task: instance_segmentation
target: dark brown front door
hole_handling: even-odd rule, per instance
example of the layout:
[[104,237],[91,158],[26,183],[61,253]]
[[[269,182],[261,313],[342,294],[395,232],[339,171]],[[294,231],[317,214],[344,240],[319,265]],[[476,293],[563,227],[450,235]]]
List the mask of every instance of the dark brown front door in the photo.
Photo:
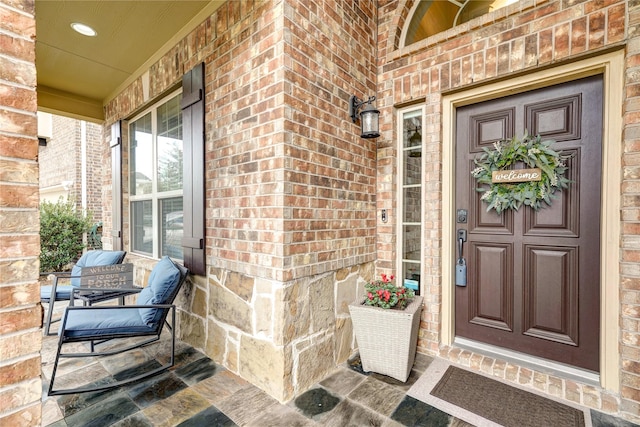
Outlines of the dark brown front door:
[[[600,205],[602,126],[602,76],[594,76],[575,81],[459,108],[456,115],[456,209],[468,209],[467,223],[456,223],[456,229],[468,230],[463,251],[467,266],[467,287],[456,287],[456,335],[489,344],[599,372],[600,297]],[[517,211],[508,210],[499,215],[493,210],[487,212],[470,172],[474,167],[473,160],[495,141],[523,135],[526,128],[530,134],[557,141],[552,148],[572,154],[567,175],[573,181],[568,190],[563,190],[551,205],[536,211],[525,205]]]

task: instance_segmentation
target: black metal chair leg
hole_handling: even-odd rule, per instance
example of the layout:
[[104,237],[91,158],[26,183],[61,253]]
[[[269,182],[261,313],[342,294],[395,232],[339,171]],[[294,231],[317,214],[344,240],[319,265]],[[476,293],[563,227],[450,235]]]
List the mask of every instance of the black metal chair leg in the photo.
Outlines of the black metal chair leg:
[[[64,395],[105,390],[114,388],[137,382],[157,374],[174,366],[175,360],[175,329],[171,327],[171,353],[169,362],[157,368],[134,377],[98,386],[84,386],[68,389],[61,389],[55,390],[54,387],[55,376],[57,372],[58,365],[61,358],[73,358],[102,356],[123,353],[150,343],[159,340],[162,332],[162,327],[158,334],[149,339],[135,345],[111,351],[94,353],[81,353],[63,354],[61,350],[63,343],[62,337],[59,341],[58,347],[48,391],[48,396]],[[175,323],[175,306],[170,308],[171,313],[172,323]],[[93,340],[91,344],[93,347]]]
[[46,320],[45,323],[45,336],[53,335],[51,334],[50,333],[50,327],[52,315],[53,305],[53,301],[50,299],[48,303],[47,314]]
[[48,394],[49,396],[52,393],[56,374],[60,357],[62,345],[62,340],[59,340],[58,345],[58,347],[54,363],[51,377],[49,385]]

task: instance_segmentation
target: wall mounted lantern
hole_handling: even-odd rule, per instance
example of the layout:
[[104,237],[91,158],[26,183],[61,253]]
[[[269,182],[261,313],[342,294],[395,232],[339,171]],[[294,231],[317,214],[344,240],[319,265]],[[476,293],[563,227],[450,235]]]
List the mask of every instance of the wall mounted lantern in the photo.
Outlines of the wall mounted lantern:
[[376,100],[376,96],[371,96],[366,100],[361,100],[354,95],[350,97],[349,106],[349,113],[354,123],[357,121],[358,115],[360,116],[361,128],[361,138],[375,138],[380,136],[379,127],[379,111],[371,103]]

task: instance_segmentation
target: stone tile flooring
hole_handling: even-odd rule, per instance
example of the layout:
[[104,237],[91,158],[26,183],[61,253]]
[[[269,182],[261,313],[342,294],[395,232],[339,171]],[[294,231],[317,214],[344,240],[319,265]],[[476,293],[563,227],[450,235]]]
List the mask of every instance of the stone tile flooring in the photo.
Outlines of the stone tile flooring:
[[[357,358],[340,366],[332,373],[309,390],[287,404],[281,404],[261,390],[224,368],[216,364],[204,354],[181,342],[176,343],[176,365],[164,373],[135,384],[107,391],[48,397],[47,391],[57,344],[57,336],[44,337],[42,356],[43,386],[43,426],[141,426],[254,426],[258,427],[335,426],[449,426],[464,427],[470,424],[410,396],[406,393],[434,360],[428,356],[419,354],[406,384],[382,375],[364,373]],[[169,340],[165,336],[161,341],[122,355],[87,360],[65,359],[60,363],[55,386],[74,386],[95,381],[110,382],[154,367],[166,362],[169,354]],[[609,426],[629,427],[633,424],[592,410],[586,426],[600,427]]]
[[[470,425],[405,394],[430,363],[431,357],[419,354],[407,384],[378,374],[363,373],[358,359],[339,367],[330,375],[308,391],[286,404],[281,404],[261,390],[215,363],[203,354],[180,342],[176,343],[176,365],[166,372],[136,384],[106,391],[51,397],[46,396],[54,358],[57,336],[45,337],[43,348],[43,426],[260,426],[423,426],[466,426]],[[89,381],[111,381],[157,367],[169,350],[168,338],[135,351],[129,356],[112,356],[83,363],[75,359],[62,360],[56,378],[56,386],[76,386]]]

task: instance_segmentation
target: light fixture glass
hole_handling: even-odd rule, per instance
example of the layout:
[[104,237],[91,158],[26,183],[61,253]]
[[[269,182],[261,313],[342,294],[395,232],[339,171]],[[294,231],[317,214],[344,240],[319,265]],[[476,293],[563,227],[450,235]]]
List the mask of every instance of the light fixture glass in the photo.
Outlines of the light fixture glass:
[[376,138],[380,136],[379,129],[379,111],[369,103],[362,109],[360,114],[361,124],[361,138]]
[[74,22],[75,23],[71,23],[71,28],[75,31],[81,34],[86,36],[93,37],[97,35],[97,33],[94,29],[89,26],[85,24]]
[[349,106],[349,113],[354,124],[360,116],[361,128],[361,138],[376,138],[380,136],[379,129],[379,115],[380,111],[375,108],[372,103],[376,98],[375,96],[371,96],[366,100],[361,100],[354,95],[350,97]]

